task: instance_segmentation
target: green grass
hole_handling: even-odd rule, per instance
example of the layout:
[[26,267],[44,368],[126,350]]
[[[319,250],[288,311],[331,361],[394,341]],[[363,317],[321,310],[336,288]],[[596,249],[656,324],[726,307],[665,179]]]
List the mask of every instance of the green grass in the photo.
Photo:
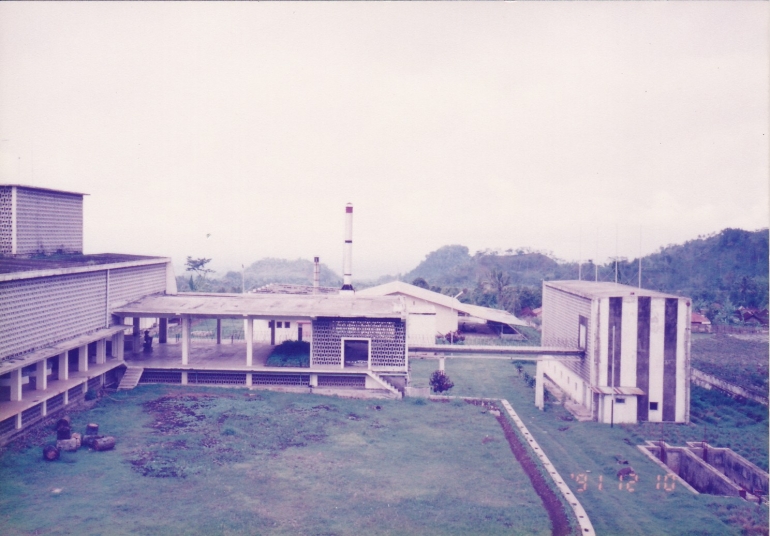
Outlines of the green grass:
[[98,422],[101,432],[118,438],[115,451],[63,453],[60,462],[43,462],[40,446],[56,437],[46,428],[0,454],[0,525],[4,534],[353,534],[550,534],[549,521],[541,502],[511,452],[497,421],[477,407],[461,403],[426,403],[423,399],[365,401],[259,391],[171,386],[144,386],[101,399],[91,411],[73,414],[73,430],[82,430],[88,422]]
[[[644,439],[665,439],[675,444],[704,438],[702,424],[682,425],[667,424],[614,427],[592,422],[578,423],[559,405],[548,403],[543,413],[534,407],[534,390],[526,386],[510,361],[447,359],[446,372],[455,384],[450,395],[501,398],[508,399],[585,508],[598,534],[626,535],[733,534],[767,534],[767,506],[758,507],[738,499],[693,494],[679,486],[671,492],[656,488],[658,476],[664,477],[663,471],[635,448]],[[717,446],[730,446],[759,465],[767,465],[767,447],[768,425],[766,408],[759,423],[751,418],[761,413],[751,404],[742,405],[720,394],[694,388],[692,410],[694,420],[702,418],[710,411],[722,411],[725,417],[710,429],[708,439]],[[628,461],[640,476],[630,492],[627,483],[618,482],[617,471],[625,465],[618,464],[617,458]],[[437,366],[437,361],[411,360],[412,376],[417,381],[424,380]],[[534,365],[527,363],[523,370],[534,376]],[[745,426],[737,427],[737,422],[745,418]],[[601,475],[602,489],[598,490]]]
[[765,397],[768,397],[768,366],[770,358],[767,336],[759,336],[748,339],[741,338],[731,335],[693,334],[691,349],[692,363],[693,367]]
[[310,346],[309,342],[303,341],[285,341],[274,348],[266,362],[266,366],[275,367],[309,367],[310,355]]

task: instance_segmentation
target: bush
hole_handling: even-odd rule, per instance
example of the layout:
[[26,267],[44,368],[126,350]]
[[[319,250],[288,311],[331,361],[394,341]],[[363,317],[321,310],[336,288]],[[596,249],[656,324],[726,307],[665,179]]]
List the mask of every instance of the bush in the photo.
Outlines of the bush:
[[437,370],[432,373],[429,382],[430,386],[434,393],[441,393],[450,390],[454,385],[450,378],[442,371]]
[[98,397],[98,393],[96,390],[90,389],[88,390],[87,390],[84,396],[85,400],[89,401],[92,400],[96,399]]
[[281,367],[309,367],[310,351],[310,346],[309,342],[303,341],[285,341],[275,348],[267,360],[266,366]]

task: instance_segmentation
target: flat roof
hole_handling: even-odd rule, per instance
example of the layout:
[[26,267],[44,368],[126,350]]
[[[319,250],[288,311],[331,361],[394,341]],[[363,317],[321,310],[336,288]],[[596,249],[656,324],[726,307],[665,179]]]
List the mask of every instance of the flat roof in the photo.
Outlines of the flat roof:
[[341,289],[334,287],[315,287],[311,285],[271,283],[250,291],[251,293],[268,294],[292,294],[299,295],[322,294],[338,294]]
[[270,319],[285,319],[330,317],[354,318],[358,317],[375,318],[392,318],[405,319],[407,312],[404,300],[399,297],[371,297],[336,295],[292,295],[270,294],[223,294],[181,293],[176,295],[162,295],[148,296],[113,310],[113,314],[124,317],[173,317],[185,315],[197,317],[218,318],[248,317]]
[[9,184],[1,183],[0,187],[14,187],[35,190],[67,194],[70,195],[75,195],[82,196],[89,195],[91,194],[84,193],[61,190],[49,188],[28,185],[18,184]]
[[113,268],[169,262],[169,258],[161,257],[105,253],[103,254],[58,254],[22,257],[22,256],[0,256],[0,281],[50,276]]
[[682,296],[641,288],[610,282],[581,281],[575,280],[568,280],[564,281],[545,281],[544,285],[590,299],[597,298],[639,296],[647,297],[668,298],[681,298]]

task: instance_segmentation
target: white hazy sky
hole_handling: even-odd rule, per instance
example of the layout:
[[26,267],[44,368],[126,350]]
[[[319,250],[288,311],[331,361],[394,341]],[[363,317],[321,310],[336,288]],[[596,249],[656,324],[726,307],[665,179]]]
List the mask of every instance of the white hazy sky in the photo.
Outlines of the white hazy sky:
[[85,202],[85,251],[167,255],[181,267],[186,255],[212,257],[215,270],[234,269],[263,257],[320,259],[341,273],[344,204],[354,202],[354,279],[410,270],[429,252],[445,244],[465,244],[471,249],[534,247],[565,259],[606,258],[616,252],[631,258],[643,253],[729,227],[756,229],[768,226],[768,152],[769,2],[435,3],[1,3],[0,8],[0,181],[90,193]]

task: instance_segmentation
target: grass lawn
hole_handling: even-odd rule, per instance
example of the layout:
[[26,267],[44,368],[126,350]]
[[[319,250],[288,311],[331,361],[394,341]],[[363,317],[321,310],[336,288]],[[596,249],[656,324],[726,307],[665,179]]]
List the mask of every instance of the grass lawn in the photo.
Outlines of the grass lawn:
[[73,430],[83,430],[88,422],[98,422],[101,433],[117,436],[117,445],[114,451],[64,453],[58,462],[43,462],[40,446],[56,438],[49,429],[43,429],[6,449],[0,456],[0,525],[2,534],[329,534],[550,534],[549,521],[542,503],[513,457],[498,422],[480,408],[459,402],[439,403],[419,399],[370,401],[247,390],[148,385],[102,398],[93,409],[73,414]]
[[[637,450],[636,445],[647,439],[663,439],[679,445],[685,440],[702,440],[704,433],[703,424],[681,425],[665,424],[611,427],[602,424],[574,422],[561,406],[549,403],[544,413],[534,408],[534,390],[525,386],[511,362],[495,360],[446,359],[446,372],[455,384],[451,395],[504,398],[510,401],[560,473],[565,478],[584,506],[598,534],[623,535],[692,535],[768,534],[767,507],[754,505],[738,499],[692,494],[680,486],[669,492],[658,481],[665,473]],[[759,465],[767,466],[768,436],[767,408],[752,404],[742,405],[718,393],[693,388],[692,421],[703,419],[711,412],[722,412],[722,417],[706,430],[708,440],[718,446],[730,446]],[[436,360],[411,360],[413,380],[424,381],[437,366]],[[619,482],[617,472],[621,467],[617,458],[628,461],[640,477],[636,483]],[[534,376],[534,364],[526,363],[523,369]]]
[[770,359],[767,335],[757,335],[753,336],[737,335],[693,334],[691,349],[692,363],[693,367],[765,397],[768,397],[768,366]]

